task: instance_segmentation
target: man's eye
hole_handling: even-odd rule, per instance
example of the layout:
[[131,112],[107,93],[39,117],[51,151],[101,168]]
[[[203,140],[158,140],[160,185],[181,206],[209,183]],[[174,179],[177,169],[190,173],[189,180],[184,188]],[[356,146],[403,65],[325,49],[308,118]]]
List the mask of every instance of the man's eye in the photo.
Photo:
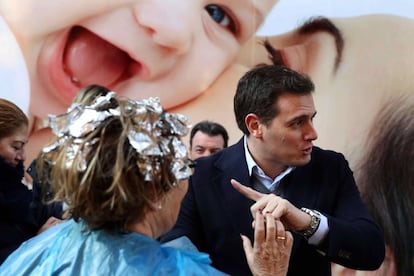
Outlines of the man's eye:
[[228,29],[232,32],[235,33],[236,26],[232,18],[228,15],[226,11],[219,6],[214,4],[210,4],[205,7],[206,10],[209,14],[212,19],[220,25]]
[[291,126],[296,128],[301,126],[303,123],[303,121],[301,120],[297,120],[292,122],[291,121],[290,126]]

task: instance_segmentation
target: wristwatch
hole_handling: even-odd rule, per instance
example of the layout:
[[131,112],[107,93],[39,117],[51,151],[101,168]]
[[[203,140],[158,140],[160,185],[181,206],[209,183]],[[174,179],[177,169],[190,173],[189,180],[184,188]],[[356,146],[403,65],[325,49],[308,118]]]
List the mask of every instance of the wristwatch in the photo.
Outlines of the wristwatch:
[[307,229],[297,232],[297,233],[301,235],[307,240],[315,233],[319,226],[321,218],[321,214],[317,211],[302,207],[301,210],[302,211],[310,215],[311,217],[311,221]]

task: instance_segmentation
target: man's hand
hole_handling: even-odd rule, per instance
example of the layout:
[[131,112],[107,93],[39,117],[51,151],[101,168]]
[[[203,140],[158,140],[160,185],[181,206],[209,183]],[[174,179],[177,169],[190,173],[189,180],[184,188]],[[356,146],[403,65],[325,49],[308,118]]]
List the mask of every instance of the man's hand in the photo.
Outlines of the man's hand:
[[305,229],[310,225],[311,219],[310,215],[303,212],[292,204],[287,200],[281,197],[277,196],[273,194],[263,194],[252,189],[244,185],[233,179],[230,181],[234,188],[246,197],[257,202],[250,207],[251,211],[254,221],[257,220],[256,215],[259,210],[263,214],[271,214],[273,218],[281,221],[286,229],[296,231],[301,231]]

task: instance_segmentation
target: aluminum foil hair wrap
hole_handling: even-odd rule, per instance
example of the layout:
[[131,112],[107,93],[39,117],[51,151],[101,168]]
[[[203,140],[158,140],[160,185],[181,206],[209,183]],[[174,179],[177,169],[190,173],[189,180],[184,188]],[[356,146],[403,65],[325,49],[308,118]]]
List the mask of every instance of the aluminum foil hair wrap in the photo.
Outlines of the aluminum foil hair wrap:
[[183,180],[188,178],[192,174],[191,161],[187,159],[187,150],[180,137],[185,136],[188,132],[190,125],[188,118],[180,114],[175,114],[164,112],[161,106],[158,98],[149,98],[139,101],[128,101],[123,110],[125,113],[125,118],[130,119],[132,122],[128,124],[128,138],[131,145],[139,154],[138,166],[145,176],[145,181],[151,181],[152,174],[160,169],[154,161],[162,159],[163,156],[170,155],[173,161],[171,165],[171,169],[177,180]]
[[126,129],[130,145],[138,152],[137,166],[147,181],[151,181],[154,174],[160,173],[160,163],[163,158],[168,157],[172,160],[170,169],[177,181],[189,178],[192,173],[192,162],[187,159],[187,150],[180,138],[186,135],[191,127],[188,118],[180,114],[165,113],[158,98],[150,98],[138,101],[132,100],[117,100],[113,91],[106,95],[98,97],[89,105],[83,106],[79,104],[73,104],[66,113],[58,115],[49,115],[49,124],[52,131],[58,138],[56,142],[42,149],[43,156],[48,162],[53,164],[57,153],[66,144],[66,166],[70,167],[75,163],[78,170],[85,171],[88,165],[86,157],[93,145],[98,142],[99,138],[85,140],[86,136],[95,130],[107,119],[111,117],[118,117]]

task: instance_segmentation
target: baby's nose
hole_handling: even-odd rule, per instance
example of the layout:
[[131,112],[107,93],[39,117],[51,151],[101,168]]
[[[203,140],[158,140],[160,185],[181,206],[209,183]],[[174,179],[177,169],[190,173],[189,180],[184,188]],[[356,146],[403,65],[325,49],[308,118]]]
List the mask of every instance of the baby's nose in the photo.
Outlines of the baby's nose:
[[138,23],[146,28],[156,43],[163,47],[171,49],[175,51],[179,54],[183,54],[189,50],[191,46],[194,32],[197,22],[195,15],[197,12],[191,1],[173,0],[152,0],[141,4],[137,4],[135,11]]

